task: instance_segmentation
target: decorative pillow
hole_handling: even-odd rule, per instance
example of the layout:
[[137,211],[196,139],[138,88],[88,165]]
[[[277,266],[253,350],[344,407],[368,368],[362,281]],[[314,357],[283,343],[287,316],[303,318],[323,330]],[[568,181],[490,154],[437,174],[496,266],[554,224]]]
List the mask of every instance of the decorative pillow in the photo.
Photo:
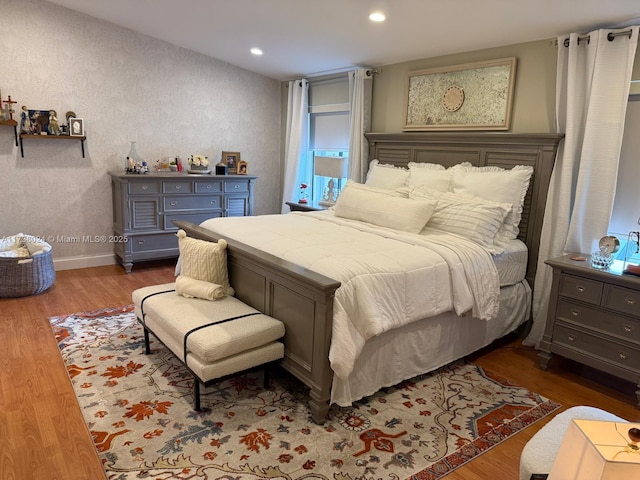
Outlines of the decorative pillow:
[[388,228],[411,233],[419,233],[428,221],[435,209],[437,201],[430,200],[416,201],[396,196],[396,195],[353,182],[349,181],[341,193],[336,203],[334,213],[338,217],[361,221]]
[[452,171],[445,169],[444,166],[435,164],[425,164],[410,162],[409,165],[409,187],[412,188],[423,186],[435,190],[445,192],[450,190],[451,180],[453,175]]
[[386,164],[380,164],[378,160],[371,160],[365,184],[369,186],[390,190],[391,190],[408,185],[409,173],[407,169]]
[[496,245],[494,240],[507,215],[511,210],[511,204],[491,202],[480,198],[446,192],[439,192],[422,187],[413,189],[410,194],[410,199],[429,200],[437,199],[436,209],[426,225],[429,228],[433,228],[465,237],[485,247],[493,254],[499,254],[504,252],[504,246]]
[[223,238],[216,243],[187,237],[185,230],[179,230],[177,234],[179,240],[180,262],[180,274],[183,276],[221,286],[225,295],[233,295],[234,291],[229,284],[228,277],[226,251],[227,243]]
[[519,231],[518,225],[521,219],[524,201],[533,170],[532,166],[516,166],[509,171],[498,167],[476,167],[461,165],[452,168],[453,174],[452,185],[454,193],[467,194],[500,203],[508,203],[513,206],[496,237],[495,242],[504,246],[510,240],[517,238]]

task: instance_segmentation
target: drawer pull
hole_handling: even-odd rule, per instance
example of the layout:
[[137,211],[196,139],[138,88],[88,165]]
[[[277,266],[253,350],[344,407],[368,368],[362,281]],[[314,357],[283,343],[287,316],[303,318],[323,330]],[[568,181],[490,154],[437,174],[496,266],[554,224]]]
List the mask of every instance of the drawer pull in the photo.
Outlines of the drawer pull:
[[211,205],[215,205],[218,203],[214,200],[211,200],[210,203]]
[[213,186],[209,184],[207,185],[206,186],[207,189],[211,189],[212,187]]
[[177,202],[176,201],[172,201],[171,200],[170,205],[173,206],[177,205]]
[[583,293],[585,290],[586,289],[582,286],[576,286],[577,291],[581,293]]
[[181,189],[181,185],[177,185],[176,184],[175,189],[180,190]]
[[144,240],[138,240],[138,245],[142,245],[144,244]]
[[580,314],[580,312],[581,311],[573,309],[571,313],[574,317],[578,317]]
[[625,300],[628,305],[634,305],[635,303],[635,299],[628,297],[626,297]]
[[629,333],[633,331],[633,329],[630,325],[626,325],[626,323],[623,327],[625,332]]
[[568,334],[570,335],[567,335],[568,340],[572,342],[576,339],[574,335]]
[[624,352],[619,352],[619,358],[622,360],[627,360],[627,354]]
[[235,186],[234,184],[234,188],[237,189],[239,188],[239,185],[236,184]]
[[148,189],[148,185],[142,185],[141,188],[142,190],[146,190]]

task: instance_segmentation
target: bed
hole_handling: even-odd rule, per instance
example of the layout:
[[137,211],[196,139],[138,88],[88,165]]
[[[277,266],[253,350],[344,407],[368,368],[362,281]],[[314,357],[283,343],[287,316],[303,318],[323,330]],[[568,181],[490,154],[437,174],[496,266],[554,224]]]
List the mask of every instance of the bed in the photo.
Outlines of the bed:
[[[205,221],[201,226],[179,221],[174,223],[193,237],[214,241],[224,237],[228,242],[229,279],[240,300],[285,323],[285,357],[281,365],[310,388],[310,411],[315,422],[323,422],[332,403],[347,405],[384,387],[432,370],[474,352],[519,327],[529,319],[531,294],[537,261],[537,254],[549,181],[561,135],[549,134],[467,133],[417,133],[383,134],[366,134],[369,144],[370,160],[397,167],[406,167],[411,164],[439,164],[448,169],[464,162],[476,167],[493,166],[509,170],[526,167],[532,168],[519,225],[518,241],[511,242],[506,253],[493,256],[502,259],[496,272],[501,289],[481,307],[475,298],[472,310],[462,299],[440,304],[424,320],[407,313],[408,321],[379,330],[359,325],[355,336],[354,330],[332,337],[334,331],[343,332],[345,320],[354,310],[344,312],[345,297],[346,281],[341,289],[340,275],[323,275],[334,270],[310,267],[306,259],[314,254],[281,252],[277,249],[266,250],[254,242],[256,235],[249,230],[236,238],[229,237],[230,228],[244,219]],[[294,212],[279,217],[291,224],[283,228],[295,228],[296,222],[304,222],[300,237],[315,237],[303,231],[318,221],[327,232],[351,227],[333,223],[332,212]],[[393,262],[407,262],[407,269],[416,269],[415,282],[439,283],[425,280],[441,278],[442,271],[424,273],[419,265],[411,263],[416,254],[402,256],[402,250],[417,251],[411,240],[388,238],[397,235],[393,230],[379,242],[383,252],[388,242],[401,241],[397,258]],[[337,345],[357,344],[356,354],[346,362],[336,360]],[[349,241],[372,245],[379,241],[372,239],[366,225]],[[277,236],[278,230],[267,234],[267,225],[258,225],[266,218],[252,220],[256,228],[265,228],[263,237]],[[450,251],[440,252],[447,246],[431,240],[437,251],[446,257]],[[518,266],[522,271],[519,279],[506,280]],[[458,250],[473,251],[471,248],[457,246]],[[411,302],[421,303],[417,293]],[[487,309],[498,309],[488,315]],[[491,318],[483,321],[475,316]]]

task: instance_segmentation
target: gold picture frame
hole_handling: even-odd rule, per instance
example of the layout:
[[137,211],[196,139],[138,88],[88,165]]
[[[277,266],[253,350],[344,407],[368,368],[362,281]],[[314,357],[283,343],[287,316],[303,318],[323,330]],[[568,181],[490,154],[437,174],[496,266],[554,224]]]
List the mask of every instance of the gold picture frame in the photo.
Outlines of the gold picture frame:
[[222,163],[226,165],[228,174],[237,174],[238,162],[241,162],[240,152],[223,151],[222,154],[222,160],[221,158]]
[[408,72],[405,92],[404,131],[457,130],[509,130],[510,126],[515,80],[516,56],[488,61]]

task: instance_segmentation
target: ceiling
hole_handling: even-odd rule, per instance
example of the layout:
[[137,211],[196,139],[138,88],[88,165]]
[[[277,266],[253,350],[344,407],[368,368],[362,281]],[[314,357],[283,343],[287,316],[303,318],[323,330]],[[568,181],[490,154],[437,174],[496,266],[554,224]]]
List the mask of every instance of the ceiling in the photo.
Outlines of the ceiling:
[[[285,80],[347,70],[355,66],[371,67],[525,42],[547,39],[573,32],[585,33],[597,28],[626,26],[640,23],[640,1],[632,0],[179,0],[47,0],[52,3],[95,17],[279,80]],[[382,2],[388,19],[382,23],[373,23],[367,17],[373,7]],[[261,56],[250,55],[250,47],[259,47],[265,53]]]

